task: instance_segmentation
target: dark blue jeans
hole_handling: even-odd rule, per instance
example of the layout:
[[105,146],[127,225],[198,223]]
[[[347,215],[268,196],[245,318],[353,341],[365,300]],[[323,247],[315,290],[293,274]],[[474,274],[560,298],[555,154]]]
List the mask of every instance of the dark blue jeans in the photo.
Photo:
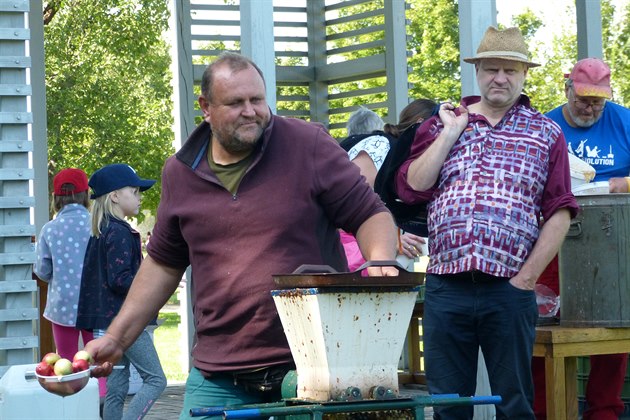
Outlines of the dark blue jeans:
[[[530,364],[535,336],[535,328],[538,315],[534,292],[518,289],[511,285],[507,278],[498,278],[477,271],[451,275],[427,274],[424,306],[423,333],[425,364],[429,391],[433,394],[458,394],[462,396],[475,395],[478,351],[481,347],[487,366],[492,394],[502,396],[502,403],[496,406],[496,419],[533,419],[533,384]],[[473,406],[435,407],[435,419],[473,419]]]

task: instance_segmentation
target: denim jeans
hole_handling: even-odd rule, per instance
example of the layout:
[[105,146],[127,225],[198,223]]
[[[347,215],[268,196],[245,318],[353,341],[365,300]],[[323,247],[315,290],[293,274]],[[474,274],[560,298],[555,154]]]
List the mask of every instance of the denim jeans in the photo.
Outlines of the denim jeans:
[[[107,394],[103,414],[103,420],[131,420],[142,419],[148,412],[151,407],[164,390],[167,383],[157,352],[149,333],[145,330],[124,354],[120,364],[124,365],[124,369],[114,369],[107,379]],[[134,365],[143,381],[142,385],[130,402],[127,409],[123,415],[124,404],[129,388],[129,370],[130,362]]]
[[[533,388],[530,364],[535,336],[535,329],[538,313],[534,292],[518,289],[511,285],[507,278],[498,278],[479,272],[469,272],[453,275],[427,274],[424,306],[423,335],[427,381],[431,394],[458,394],[463,397],[475,395],[478,352],[480,346],[488,368],[489,380],[493,395],[502,396],[502,402],[496,406],[496,419],[533,419]],[[473,419],[473,406],[434,407],[435,419]]]

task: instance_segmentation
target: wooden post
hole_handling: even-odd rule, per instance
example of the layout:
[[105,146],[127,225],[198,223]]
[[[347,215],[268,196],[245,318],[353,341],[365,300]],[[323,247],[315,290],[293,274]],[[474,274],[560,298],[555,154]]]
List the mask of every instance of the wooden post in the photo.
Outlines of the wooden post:
[[39,345],[40,354],[39,358],[50,352],[55,352],[56,348],[52,331],[52,324],[50,321],[43,317],[43,314],[47,299],[48,283],[40,279],[33,273],[32,280],[36,280],[39,292],[38,296],[39,304],[39,318],[40,328],[39,332],[40,340],[40,347]]

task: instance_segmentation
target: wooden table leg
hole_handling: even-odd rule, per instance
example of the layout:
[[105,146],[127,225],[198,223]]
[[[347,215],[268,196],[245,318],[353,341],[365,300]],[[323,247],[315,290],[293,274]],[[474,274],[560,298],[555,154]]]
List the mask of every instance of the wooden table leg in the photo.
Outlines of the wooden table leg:
[[410,329],[410,335],[409,335],[411,346],[410,369],[413,376],[420,374],[421,370],[420,344],[419,325],[419,319],[415,316],[411,318]]
[[547,415],[547,419],[568,419],[567,414],[567,397],[565,381],[566,375],[565,362],[565,358],[555,358],[551,356],[545,356],[545,368]]
[[402,367],[402,371],[398,371],[398,380],[399,384],[407,384],[413,382],[412,353],[413,349],[411,335],[413,317],[406,332],[405,341],[405,347],[403,350],[403,361],[405,362]]
[[567,419],[578,419],[578,410],[577,387],[577,357],[567,357],[564,359],[565,373],[565,378],[566,408]]
[[558,326],[538,326],[536,330],[536,339],[533,352],[536,357],[545,357],[545,372],[547,415],[548,420],[578,419],[577,382],[577,357],[582,356],[617,353],[630,351],[630,328],[607,328],[601,327],[573,328]]
[[399,384],[418,383],[425,383],[422,381],[423,377],[421,370],[420,338],[419,329],[419,318],[416,316],[412,316],[409,325],[406,336],[406,342],[407,346],[406,350],[407,364],[405,367],[407,370],[398,374],[398,378]]

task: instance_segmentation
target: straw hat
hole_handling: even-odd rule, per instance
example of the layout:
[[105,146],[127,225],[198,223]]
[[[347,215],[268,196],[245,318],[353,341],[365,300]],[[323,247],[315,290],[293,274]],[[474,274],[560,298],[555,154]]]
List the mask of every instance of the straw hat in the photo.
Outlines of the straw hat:
[[466,63],[477,64],[481,59],[492,58],[522,62],[529,67],[536,67],[541,65],[528,60],[529,55],[526,43],[519,29],[514,27],[503,30],[498,30],[497,28],[490,26],[485,33],[477,50],[476,56],[463,59]]

